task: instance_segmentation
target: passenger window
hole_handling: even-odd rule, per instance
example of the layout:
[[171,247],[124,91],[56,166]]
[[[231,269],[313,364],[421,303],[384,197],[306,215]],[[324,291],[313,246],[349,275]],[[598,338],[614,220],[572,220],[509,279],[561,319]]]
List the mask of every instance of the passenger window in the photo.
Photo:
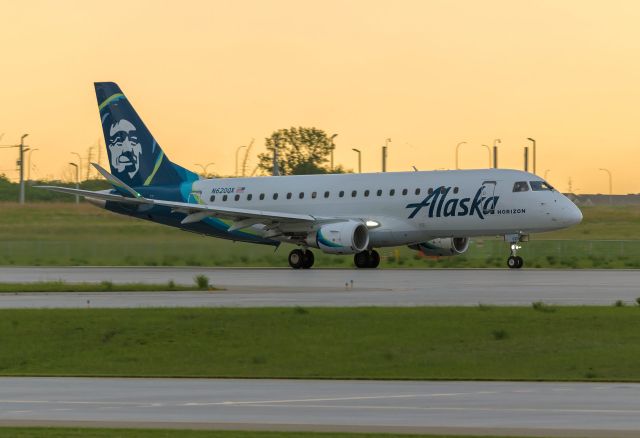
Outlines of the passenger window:
[[313,191],[311,195],[312,199],[315,199],[317,196],[317,192]]
[[324,193],[324,197],[327,198],[329,198],[330,194],[330,193],[329,191],[325,191]]
[[264,192],[263,194],[262,192],[259,197],[260,200],[264,200],[265,196]]
[[369,190],[365,190],[364,195],[366,197],[368,197],[370,193],[370,192]]
[[456,186],[453,190],[453,193],[456,194],[459,192],[459,188],[457,187]]
[[302,199],[304,198],[304,192],[300,192],[299,194],[299,198]]
[[381,196],[382,194],[382,190],[380,189],[378,189],[376,194],[378,195],[376,196]]
[[248,194],[247,196],[247,200],[250,201],[252,200],[252,194]]
[[416,188],[415,191],[415,195],[419,195],[421,191],[421,190],[420,188]]
[[291,199],[292,197],[292,193],[290,192],[288,192],[286,196],[287,199]]
[[[531,181],[530,183],[533,191],[551,191],[555,189],[545,181]],[[514,187],[514,192],[515,190],[515,185]]]
[[446,192],[446,190],[444,186],[441,186],[440,188],[440,192],[441,194],[445,194]]
[[228,196],[225,194],[224,196],[223,194],[223,199],[221,200],[226,201],[227,201]]
[[344,197],[344,191],[340,191],[339,193],[339,197],[341,198]]
[[236,200],[234,201],[239,201],[240,197],[239,193],[238,195],[237,193],[234,198]]
[[402,194],[404,196],[406,196],[408,193],[408,189],[404,188],[406,189],[403,189]]
[[391,189],[389,193],[390,196],[394,196],[395,194],[395,189]]
[[428,193],[430,196],[433,192],[433,188],[429,188],[428,191]]
[[513,188],[513,192],[525,192],[529,190],[529,187],[526,181],[518,181],[520,182],[515,182]]
[[215,195],[211,195],[210,200],[210,202],[214,202],[215,200]]
[[356,197],[357,195],[357,191],[355,190],[354,189],[351,193],[352,198],[353,197]]
[[279,193],[274,193],[273,195],[273,199],[276,200],[277,200],[279,195],[277,194]]

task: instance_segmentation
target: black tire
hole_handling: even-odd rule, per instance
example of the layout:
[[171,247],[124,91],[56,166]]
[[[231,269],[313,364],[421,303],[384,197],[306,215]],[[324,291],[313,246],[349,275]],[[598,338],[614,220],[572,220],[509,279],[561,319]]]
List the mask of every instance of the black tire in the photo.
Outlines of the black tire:
[[313,252],[309,250],[304,251],[302,268],[304,269],[308,269],[312,267],[314,263],[315,260]]
[[516,268],[519,269],[523,267],[524,263],[524,261],[522,257],[518,256],[516,256],[517,264]]
[[519,267],[517,257],[511,256],[510,256],[507,261],[507,264],[508,268],[512,269],[516,269]]
[[359,268],[365,268],[369,267],[369,262],[370,258],[369,253],[368,251],[361,251],[363,252],[356,253],[354,256],[354,262],[356,267]]
[[290,265],[293,269],[299,269],[303,267],[304,259],[304,253],[301,249],[296,249],[291,251],[288,257],[288,261]]
[[369,262],[368,267],[374,269],[378,267],[380,262],[380,256],[378,252],[374,250],[371,250],[369,254]]

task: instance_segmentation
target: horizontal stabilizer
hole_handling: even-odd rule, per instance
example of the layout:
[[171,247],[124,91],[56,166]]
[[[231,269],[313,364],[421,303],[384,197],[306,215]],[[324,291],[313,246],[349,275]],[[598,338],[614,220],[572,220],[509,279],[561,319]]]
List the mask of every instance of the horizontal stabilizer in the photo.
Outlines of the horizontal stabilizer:
[[127,194],[132,196],[136,198],[140,198],[142,196],[132,188],[126,184],[118,178],[107,171],[98,164],[96,163],[91,163],[114,187],[116,190],[126,196]]

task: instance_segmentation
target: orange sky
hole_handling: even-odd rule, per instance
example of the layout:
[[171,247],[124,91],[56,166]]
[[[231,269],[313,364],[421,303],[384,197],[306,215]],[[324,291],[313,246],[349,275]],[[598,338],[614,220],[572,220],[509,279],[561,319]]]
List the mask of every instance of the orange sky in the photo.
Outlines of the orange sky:
[[[255,154],[262,151],[265,137],[277,128],[302,125],[337,133],[335,161],[353,169],[358,165],[352,146],[363,150],[363,172],[380,170],[380,145],[390,136],[389,170],[454,168],[455,143],[466,140],[459,159],[462,168],[487,167],[487,151],[480,146],[501,138],[499,167],[522,168],[522,150],[528,136],[538,140],[538,172],[564,192],[571,177],[574,192],[607,192],[608,180],[600,166],[613,171],[615,193],[640,193],[636,168],[640,160],[637,114],[640,97],[640,1],[452,1],[228,1],[3,1],[0,10],[0,133],[6,133],[1,144],[16,143],[23,132],[28,132],[36,169],[32,176],[63,177],[75,151],[83,153],[102,136],[92,82],[117,81],[171,160],[197,171],[196,163],[215,162],[215,173],[234,174],[236,148],[256,138]],[[16,150],[0,149],[0,172],[15,178]],[[250,170],[256,165],[255,155],[250,159]]]

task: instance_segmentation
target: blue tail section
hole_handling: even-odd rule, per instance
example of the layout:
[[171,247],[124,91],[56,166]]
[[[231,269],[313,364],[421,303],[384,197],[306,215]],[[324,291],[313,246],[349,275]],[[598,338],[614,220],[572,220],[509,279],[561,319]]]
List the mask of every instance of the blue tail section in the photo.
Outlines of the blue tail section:
[[154,186],[172,186],[194,181],[198,179],[197,175],[171,162],[160,147],[117,84],[110,82],[99,82],[94,84],[99,108],[101,121],[107,149],[111,173],[128,185],[133,187]]

